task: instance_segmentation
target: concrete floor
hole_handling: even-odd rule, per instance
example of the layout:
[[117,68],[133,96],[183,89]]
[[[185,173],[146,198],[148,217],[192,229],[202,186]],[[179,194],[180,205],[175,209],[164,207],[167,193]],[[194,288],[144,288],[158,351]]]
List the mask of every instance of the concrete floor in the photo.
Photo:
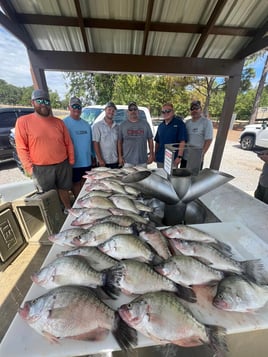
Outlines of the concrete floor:
[[0,340],[1,342],[19,307],[22,302],[32,283],[30,277],[33,272],[38,271],[41,266],[51,247],[51,245],[38,244],[38,242],[34,242],[27,245],[17,257],[5,270],[0,272],[0,284],[1,288],[0,293],[0,314],[1,318],[0,329]]

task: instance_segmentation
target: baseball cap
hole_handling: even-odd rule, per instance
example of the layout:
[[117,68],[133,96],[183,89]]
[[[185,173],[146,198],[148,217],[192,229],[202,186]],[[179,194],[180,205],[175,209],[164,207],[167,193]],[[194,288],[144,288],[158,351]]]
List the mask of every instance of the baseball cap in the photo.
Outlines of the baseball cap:
[[191,111],[193,109],[197,109],[201,108],[201,102],[198,100],[194,101],[192,101],[190,107]]
[[129,102],[128,106],[128,110],[133,107],[139,108],[138,107],[136,103],[137,102],[132,101],[134,102]]
[[49,100],[49,96],[48,92],[45,91],[41,89],[37,89],[32,92],[31,100],[32,98],[32,100],[41,99],[45,99]]
[[71,97],[69,103],[70,106],[76,104],[80,105],[81,107],[82,105],[81,100],[79,98],[75,97]]
[[105,108],[105,109],[109,107],[113,107],[116,111],[117,109],[117,108],[115,104],[113,103],[115,102],[110,101],[106,103]]

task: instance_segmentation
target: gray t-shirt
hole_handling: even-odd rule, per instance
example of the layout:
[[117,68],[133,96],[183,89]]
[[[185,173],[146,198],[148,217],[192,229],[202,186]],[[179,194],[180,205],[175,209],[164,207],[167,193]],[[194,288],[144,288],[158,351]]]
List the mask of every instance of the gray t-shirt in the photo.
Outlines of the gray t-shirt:
[[[208,119],[203,117],[200,117],[196,122],[191,119],[185,122],[186,126],[188,137],[187,145],[193,146],[202,150],[205,140],[212,140],[213,138],[213,126],[211,120]],[[185,150],[184,157],[185,161],[186,160],[188,159],[187,150]]]
[[132,122],[127,120],[120,124],[119,129],[119,140],[122,140],[123,144],[123,155],[125,163],[130,164],[135,166],[138,165],[146,164],[148,159],[147,154],[147,143],[148,139],[152,139],[153,135],[152,131],[148,123],[144,120],[139,120],[136,122]]
[[103,160],[108,164],[117,163],[118,161],[117,143],[118,139],[118,131],[119,126],[115,123],[114,122],[111,128],[107,123],[106,123],[104,119],[94,124],[92,128],[93,137],[93,141],[97,142],[99,143],[102,156]]

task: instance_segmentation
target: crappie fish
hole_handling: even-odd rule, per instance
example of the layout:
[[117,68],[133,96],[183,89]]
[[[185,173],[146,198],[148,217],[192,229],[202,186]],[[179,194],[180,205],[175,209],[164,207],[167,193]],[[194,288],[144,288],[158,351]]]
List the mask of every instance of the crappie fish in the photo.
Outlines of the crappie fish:
[[107,209],[115,207],[114,203],[108,198],[106,197],[96,196],[92,196],[94,197],[89,197],[89,198],[77,203],[78,204],[82,207],[93,208],[98,208]]
[[134,260],[127,259],[119,262],[114,266],[110,268],[107,274],[107,278],[110,283],[121,289],[124,294],[129,295],[142,294],[148,292],[163,291],[161,290],[175,292],[179,296],[184,299],[190,302],[196,302],[196,297],[194,291],[176,284],[170,280],[159,274],[155,271],[148,265],[145,263]]
[[207,243],[203,243],[199,242],[174,239],[173,241],[175,248],[179,250],[182,254],[195,257],[211,267],[215,269],[238,274],[241,274],[257,281],[260,279],[260,274],[263,266],[259,260],[238,261],[220,251],[211,245]]
[[158,255],[164,259],[168,259],[171,255],[166,238],[162,235],[161,231],[156,228],[151,227],[147,227],[146,229],[139,232],[139,236],[156,251]]
[[73,240],[76,237],[78,237],[86,231],[82,228],[69,228],[71,229],[67,229],[55,234],[49,236],[48,239],[52,242],[62,246],[70,246],[74,247]]
[[101,219],[105,217],[112,216],[112,213],[106,209],[93,207],[95,208],[88,208],[79,216],[71,222],[71,225],[74,226],[80,226],[88,224],[95,223],[96,221]]
[[58,257],[63,256],[71,256],[76,255],[85,257],[89,262],[91,267],[97,271],[101,271],[105,269],[107,269],[111,267],[117,263],[117,260],[115,260],[106,254],[102,253],[100,250],[95,247],[84,247],[82,246],[77,248],[65,251],[63,251],[59,254],[57,255]]
[[119,216],[119,215],[116,216],[111,213],[109,214],[112,214],[99,220],[99,222],[108,222],[115,223],[119,225],[127,227],[135,223],[135,219],[132,217],[128,215],[123,215]]
[[153,209],[150,207],[146,205],[140,201],[139,200],[135,200],[134,202],[135,206],[139,211],[148,212],[153,212]]
[[89,198],[90,197],[98,196],[105,197],[109,197],[111,194],[111,192],[99,190],[93,190],[89,192],[88,192],[78,199],[78,203],[83,201]]
[[183,240],[197,241],[199,242],[212,243],[222,250],[229,252],[231,251],[231,247],[225,243],[222,242],[218,240],[214,237],[209,234],[198,229],[190,226],[178,224],[173,226],[162,229],[161,231],[164,236],[171,239],[175,238]]
[[120,347],[123,349],[129,349],[133,347],[137,344],[137,334],[135,330],[131,328],[119,317],[117,313],[101,301],[89,288],[78,286],[62,286],[54,289],[32,300],[26,301],[23,306],[19,308],[18,312],[21,318],[27,322],[31,328],[48,339],[51,342],[59,342],[59,340],[64,338],[77,340],[92,341],[104,340],[111,331]]
[[144,262],[152,262],[156,263],[162,260],[157,256],[155,254],[147,245],[141,241],[138,237],[131,234],[119,234],[115,235],[107,241],[99,245],[98,244],[98,248],[104,253],[118,260],[127,259],[135,259]]
[[216,356],[220,357],[224,356],[227,350],[227,346],[225,340],[225,329],[217,326],[204,325],[195,318],[190,311],[183,306],[177,296],[169,292],[156,292],[152,293],[147,293],[137,297],[129,303],[121,306],[118,311],[122,319],[130,326],[134,328],[139,332],[153,340],[158,344],[173,344],[186,347],[198,346],[204,344],[208,344],[214,351]]
[[93,226],[86,230],[85,229],[83,234],[82,234],[73,241],[76,246],[97,246],[102,243],[109,239],[113,236],[117,234],[130,234],[134,233],[134,229],[130,226],[127,227],[121,226],[115,223],[105,222],[101,223],[97,223],[93,225]]
[[136,213],[130,211],[126,209],[123,209],[115,207],[108,210],[114,215],[126,215],[131,217],[135,219],[136,222],[146,224],[148,223],[148,219],[145,218]]
[[38,285],[43,287],[46,289],[52,289],[59,286],[68,285],[75,285],[86,286],[95,288],[99,286],[103,288],[103,289],[111,298],[115,298],[119,291],[115,289],[113,285],[106,284],[106,276],[105,272],[99,272],[93,269],[90,265],[88,260],[84,257],[76,255],[77,256],[67,256],[59,257],[47,265],[42,268],[31,276],[32,281]]
[[94,180],[89,183],[86,180],[85,186],[85,190],[86,192],[90,192],[94,190],[97,190],[109,192],[111,193],[112,191],[106,188],[108,187],[101,181],[97,180]]
[[137,197],[142,193],[139,190],[134,187],[130,186],[126,184],[124,184],[124,188],[127,193],[136,197]]
[[139,214],[140,210],[136,208],[135,203],[130,199],[126,196],[111,196],[110,199],[114,204],[117,208],[119,208],[133,212],[137,214]]
[[218,285],[217,292],[213,300],[213,305],[218,308],[222,310],[228,311],[245,312],[254,311],[259,309],[263,307],[268,301],[268,285],[259,285],[240,276],[234,275],[233,276],[229,276],[221,280]]
[[124,188],[119,182],[119,181],[107,179],[104,179],[102,182],[106,187],[109,190],[111,190],[117,193],[126,194],[126,192]]
[[171,257],[153,268],[162,275],[183,286],[190,287],[193,285],[201,285],[214,284],[219,281],[224,277],[224,273],[220,271],[213,269],[207,265],[196,259],[190,256],[178,255]]
[[73,207],[68,210],[69,214],[73,216],[74,217],[78,217],[88,210],[90,209],[86,207]]

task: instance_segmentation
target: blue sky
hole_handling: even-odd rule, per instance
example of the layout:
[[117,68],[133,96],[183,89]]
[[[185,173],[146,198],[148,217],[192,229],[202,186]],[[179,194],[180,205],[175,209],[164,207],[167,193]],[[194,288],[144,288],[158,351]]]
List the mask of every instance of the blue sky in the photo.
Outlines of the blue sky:
[[[19,87],[32,85],[32,80],[30,72],[30,67],[27,53],[23,44],[1,26],[0,27],[0,79],[4,80],[8,83]],[[63,99],[67,91],[65,79],[64,80],[62,72],[46,71],[46,78],[49,89],[58,92],[59,96]],[[253,86],[258,82],[264,65],[265,57],[257,61],[254,65],[256,72],[256,77],[253,82]]]

